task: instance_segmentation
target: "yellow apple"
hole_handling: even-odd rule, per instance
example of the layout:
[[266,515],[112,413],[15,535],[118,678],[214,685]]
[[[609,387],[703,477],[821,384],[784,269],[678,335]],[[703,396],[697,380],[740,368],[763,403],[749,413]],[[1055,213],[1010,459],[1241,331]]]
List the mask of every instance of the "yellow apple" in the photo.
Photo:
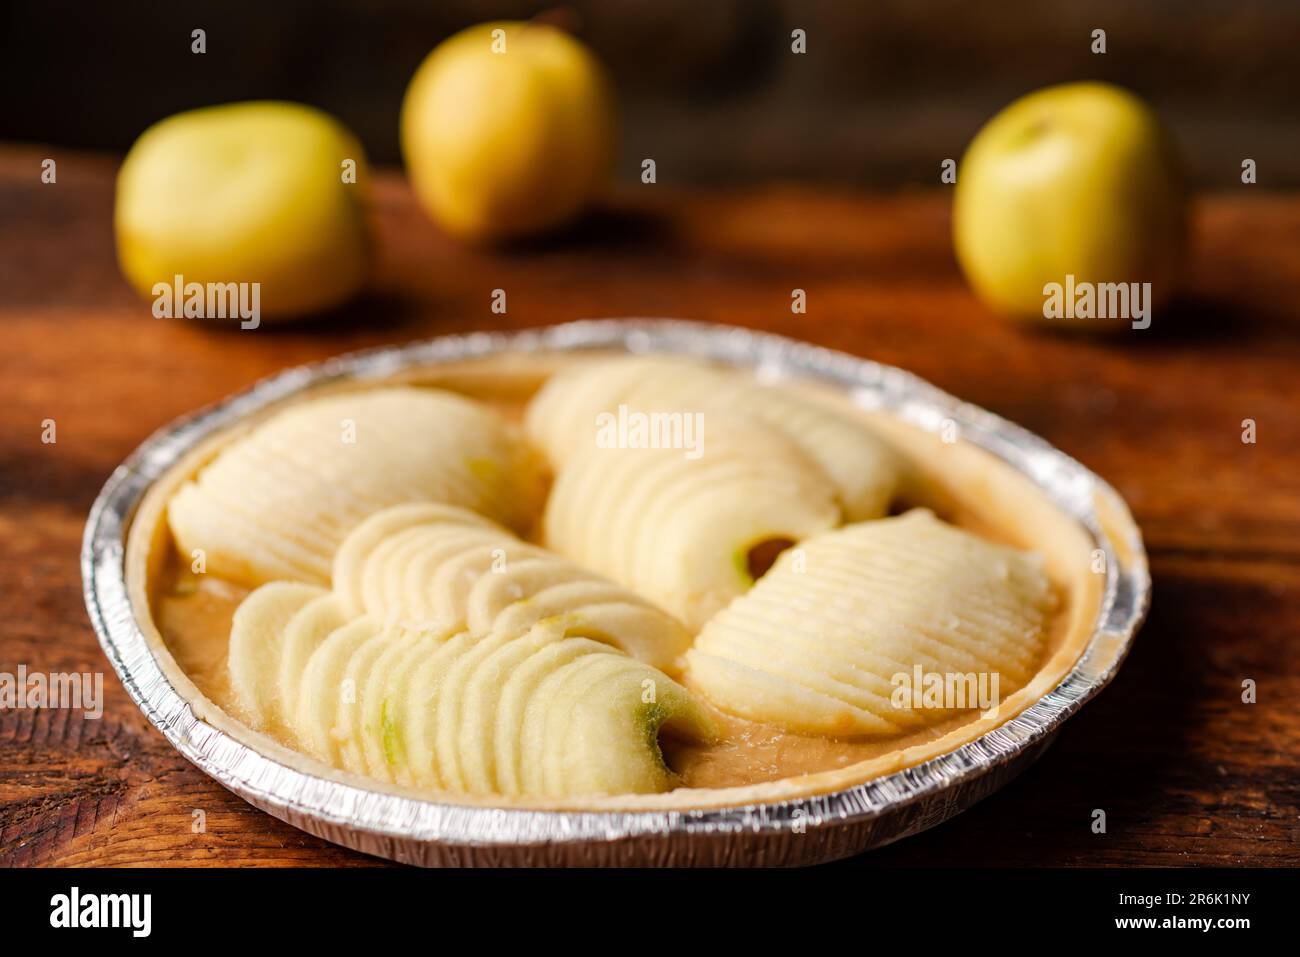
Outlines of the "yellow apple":
[[366,280],[371,246],[366,217],[367,166],[360,142],[335,119],[314,108],[285,102],[247,102],[198,109],[171,116],[145,131],[131,148],[118,175],[115,214],[118,258],[128,281],[143,294],[157,299],[156,284],[173,284],[180,275],[185,284],[259,283],[260,311],[267,320],[291,318],[336,306],[354,294]]
[[401,111],[401,141],[407,169],[420,202],[435,221],[452,234],[471,240],[498,240],[535,234],[566,223],[584,208],[609,175],[614,154],[615,120],[610,86],[599,63],[583,44],[558,28],[538,23],[494,22],[471,27],[442,42],[421,64],[409,85]]
[[1019,318],[1114,328],[1115,322],[1096,318],[1075,318],[1068,302],[1065,318],[1045,317],[1044,307],[1055,283],[1069,294],[1083,285],[1149,283],[1147,306],[1160,304],[1173,292],[1185,248],[1186,230],[1185,194],[1181,166],[1172,141],[1153,110],[1135,95],[1108,84],[1088,82],[1050,87],[1022,97],[995,115],[974,138],[959,165],[953,212],[954,243],[961,267],[978,296],[992,309]]

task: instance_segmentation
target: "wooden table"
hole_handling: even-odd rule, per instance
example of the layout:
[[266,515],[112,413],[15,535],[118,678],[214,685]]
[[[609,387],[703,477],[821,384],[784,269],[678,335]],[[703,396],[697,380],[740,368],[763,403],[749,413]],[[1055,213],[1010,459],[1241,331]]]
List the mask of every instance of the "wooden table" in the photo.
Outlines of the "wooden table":
[[[473,251],[451,244],[422,216],[399,174],[380,176],[375,195],[382,253],[373,295],[310,327],[219,333],[196,321],[154,319],[116,271],[110,226],[115,160],[9,147],[0,160],[0,671],[105,671],[105,716],[95,721],[64,711],[0,711],[0,862],[11,864],[369,864],[375,860],[322,842],[253,809],[189,765],[144,720],[108,668],[83,611],[77,551],[88,506],[113,467],[154,428],[283,367],[361,347],[476,329],[531,326],[591,316],[681,316],[770,330],[901,366],[1036,431],[1113,482],[1131,504],[1146,534],[1156,588],[1151,616],[1116,683],[1069,724],[1045,758],[1006,789],[946,825],[862,858],[870,864],[1232,865],[1300,863],[1300,320],[1300,197],[1247,188],[1203,200],[1198,210],[1189,295],[1144,331],[1105,341],[1026,331],[995,319],[973,300],[951,259],[947,195],[932,193],[874,197],[781,186],[736,193],[679,191],[664,183],[625,190],[608,210],[561,241],[503,252]],[[40,158],[58,158],[58,184],[40,183]],[[808,314],[790,314],[791,289],[807,290]],[[494,288],[507,290],[507,315],[489,311]],[[1242,681],[1257,681],[1258,704],[1241,703]],[[1242,421],[1257,422],[1257,443],[1242,443]],[[1090,831],[1096,808],[1107,813],[1107,834]],[[40,441],[45,419],[56,420],[57,443]],[[206,831],[192,833],[192,810],[206,812]]]

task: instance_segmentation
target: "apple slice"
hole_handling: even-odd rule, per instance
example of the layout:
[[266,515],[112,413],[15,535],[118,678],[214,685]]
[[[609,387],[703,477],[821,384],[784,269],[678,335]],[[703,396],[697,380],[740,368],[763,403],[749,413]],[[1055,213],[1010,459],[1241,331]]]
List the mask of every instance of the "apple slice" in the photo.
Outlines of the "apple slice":
[[248,595],[234,612],[228,650],[228,668],[235,699],[248,724],[256,730],[281,730],[284,723],[280,707],[281,699],[276,680],[283,650],[286,627],[302,608],[327,594],[320,588],[296,583],[274,582],[260,587]]
[[369,563],[372,553],[382,545],[394,540],[398,533],[428,525],[456,525],[487,530],[499,530],[498,526],[474,512],[458,507],[432,503],[413,503],[384,509],[370,516],[351,531],[335,553],[332,572],[334,588],[349,615],[361,615],[365,609],[362,593],[362,571]]
[[503,693],[515,671],[540,650],[557,645],[564,638],[552,629],[542,627],[533,629],[516,639],[492,644],[483,641],[475,649],[477,659],[473,672],[466,677],[458,711],[453,723],[439,726],[454,736],[459,768],[466,790],[474,794],[500,793],[496,731],[503,714]]
[[525,412],[524,429],[531,441],[545,452],[553,467],[557,468],[582,450],[596,446],[598,430],[597,416],[604,412],[616,413],[619,404],[626,401],[638,381],[653,380],[671,390],[673,377],[681,374],[692,375],[695,370],[706,371],[707,367],[658,357],[619,357],[579,363],[552,376],[533,397]]
[[393,781],[408,786],[414,783],[406,752],[403,732],[404,722],[403,707],[414,670],[441,647],[451,636],[433,631],[407,631],[401,640],[393,642],[375,661],[364,689],[362,719],[362,742],[366,765],[371,776],[384,781]]
[[[554,619],[544,619],[522,635],[507,633],[443,635],[380,625],[365,615],[329,632],[305,661],[291,730],[305,751],[334,766],[383,781],[474,794],[508,793],[561,796],[608,791],[640,792],[671,787],[675,780],[657,747],[660,730],[699,738],[713,734],[712,724],[697,702],[669,677],[609,646],[586,638],[567,637]],[[306,600],[293,616],[276,606],[289,634],[318,636],[338,607],[305,595]],[[270,599],[260,595],[250,614]]]
[[744,395],[744,408],[751,414],[790,437],[823,471],[836,488],[837,499],[848,523],[883,517],[887,512],[903,481],[905,470],[904,461],[894,449],[863,425],[836,411],[773,386],[756,388]]
[[497,630],[518,634],[525,632],[540,618],[572,610],[576,606],[569,604],[560,607],[539,600],[543,594],[560,586],[569,585],[604,587],[622,595],[627,591],[613,583],[593,579],[592,574],[552,553],[539,550],[533,555],[502,564],[496,573],[479,577],[470,588],[465,599],[465,617],[476,630]]
[[688,682],[722,710],[801,733],[852,736],[886,735],[935,723],[957,712],[959,704],[926,704],[893,698],[900,675],[910,687],[917,667],[925,674],[984,676],[988,688],[996,675],[1000,696],[1012,692],[1031,678],[1044,656],[1047,624],[1057,600],[1039,556],[991,543],[938,520],[930,511],[915,510],[903,516],[853,525],[803,541],[798,557],[787,552],[750,592],[734,601],[704,626],[687,658]]
[[396,534],[376,548],[362,575],[362,598],[365,611],[375,616],[396,617],[411,624],[439,628],[455,628],[463,621],[454,608],[440,603],[430,587],[431,580],[441,566],[467,549],[514,541],[504,533],[494,530],[453,525],[434,525],[408,529]]
[[521,541],[502,529],[462,520],[454,511],[401,507],[400,514],[377,513],[343,541],[335,565],[336,589],[347,597],[347,607],[364,611],[375,620],[451,633],[465,630],[478,636],[500,631],[518,637],[543,618],[567,615],[571,632],[604,640],[652,664],[678,673],[691,637],[681,624],[637,595],[547,550]]
[[[281,715],[296,716],[302,676],[310,657],[329,634],[347,623],[336,595],[327,591],[303,605],[283,628],[278,666],[275,671],[275,684],[280,700]],[[293,722],[285,721],[286,728]]]
[[[607,684],[591,688],[592,698],[614,695],[600,707],[588,709],[576,720],[598,724],[583,741],[591,747],[569,757],[581,763],[608,763],[619,750],[630,751],[621,769],[586,767],[565,777],[547,791],[531,790],[525,793],[573,794],[596,787],[602,775],[637,790],[658,790],[673,783],[657,747],[658,724],[671,719],[673,731],[691,737],[711,735],[712,726],[686,692],[662,673],[601,644],[585,639],[568,638],[544,621],[520,638],[497,635],[482,641],[455,662],[442,685],[437,717],[439,762],[448,786],[473,793],[492,793],[520,786],[517,770],[526,758],[514,752],[521,746],[521,718],[547,670],[556,670],[579,658],[617,661],[612,668],[649,700],[640,703],[629,698],[626,687]],[[568,745],[553,736],[550,718],[537,726],[544,736],[530,743],[562,754]],[[584,703],[558,697],[551,701],[549,714],[565,714]],[[662,714],[645,712],[643,705],[657,702],[664,708]]]
[[350,622],[331,633],[312,654],[302,675],[297,707],[294,718],[293,729],[300,744],[313,756],[337,767],[342,767],[337,730],[339,712],[349,691],[355,698],[356,688],[347,689],[343,684],[347,665],[357,649],[380,634],[381,627],[371,619],[363,617]]
[[719,710],[768,722],[770,716],[799,715],[799,727],[819,729],[815,733],[837,736],[883,735],[896,731],[898,724],[856,707],[830,695],[811,689],[759,667],[748,667],[734,660],[700,651],[693,651],[688,657],[688,682]]
[[781,387],[760,384],[747,374],[676,357],[640,356],[616,358],[577,366],[553,376],[532,400],[526,413],[525,428],[530,438],[547,453],[554,469],[561,469],[570,459],[597,444],[597,417],[604,413],[617,416],[621,404],[631,413],[660,411],[703,412],[718,411],[750,416],[783,433],[823,470],[836,489],[837,500],[848,522],[884,516],[904,476],[904,464],[898,453],[865,425],[812,399]]
[[347,533],[378,509],[410,502],[441,502],[464,506],[505,524],[523,528],[532,520],[544,490],[540,466],[514,426],[472,400],[429,388],[397,387],[331,395],[299,402],[273,414],[227,446],[171,499],[167,517],[181,553],[205,552],[208,571],[250,586],[279,578],[327,585],[336,549]]
[[[531,794],[526,785],[524,764],[530,747],[538,746],[535,737],[536,725],[529,725],[529,711],[540,685],[572,662],[590,655],[612,653],[608,646],[585,638],[576,637],[545,644],[515,667],[501,685],[494,731],[497,782],[500,793],[507,795]],[[534,721],[540,720],[541,709],[531,716]],[[527,773],[532,777],[531,767]]]
[[625,660],[581,690],[569,712],[564,738],[550,743],[550,762],[558,768],[557,781],[565,794],[610,794],[658,792],[676,786],[678,778],[665,762],[660,743],[662,735],[693,741],[716,741],[716,726],[701,705],[681,686],[637,662]]
[[[494,628],[519,635],[540,622],[559,628],[564,634],[587,637],[622,649],[633,657],[670,674],[679,674],[683,666],[683,657],[694,637],[672,617],[612,582],[588,577],[569,581],[560,581],[532,592],[527,600],[507,606],[496,616]],[[511,571],[522,574],[527,570],[517,564]],[[562,563],[546,562],[549,569]],[[538,585],[534,579],[525,587]]]
[[442,682],[451,665],[478,641],[477,637],[467,633],[461,633],[440,644],[431,654],[416,665],[401,698],[392,698],[394,721],[401,739],[406,765],[414,785],[422,787],[446,788],[447,784],[441,772],[437,754],[437,721],[438,703]]
[[562,793],[558,762],[554,758],[552,743],[560,740],[567,729],[568,712],[579,696],[574,689],[585,689],[597,679],[617,669],[619,663],[616,655],[602,648],[595,652],[582,655],[562,665],[538,682],[524,712],[520,759],[520,780],[525,794],[548,795]]
[[178,552],[188,561],[202,555],[206,571],[217,573],[237,583],[256,585],[279,579],[326,584],[318,575],[318,552],[286,538],[268,534],[256,517],[250,517],[237,507],[227,508],[215,506],[192,482],[180,488],[168,504],[168,520],[176,541]]
[[[459,742],[463,717],[463,704],[467,685],[471,682],[477,670],[500,649],[519,643],[520,639],[514,635],[495,634],[484,637],[450,663],[440,682],[434,718],[436,760],[444,786],[451,790],[464,793],[482,793],[483,788],[473,786],[469,777],[463,772]],[[480,752],[472,757],[481,766],[489,765],[491,758],[486,752],[488,740],[485,735],[479,742]]]
[[[548,554],[539,547],[524,543],[512,538],[503,538],[493,542],[488,542],[461,549],[457,554],[446,558],[431,569],[432,574],[424,578],[422,589],[430,605],[476,633],[482,633],[492,629],[492,620],[484,620],[476,615],[476,621],[470,622],[468,614],[469,597],[476,585],[487,577],[505,576],[513,564],[531,558],[545,558]],[[529,597],[521,590],[513,600],[521,601]]]
[[[522,633],[544,619],[566,617],[580,621],[586,609],[593,606],[611,604],[627,604],[659,616],[664,615],[651,604],[620,585],[602,578],[597,578],[568,561],[537,560],[514,565],[511,570],[513,576],[528,576],[528,582],[517,587],[523,587],[529,599],[510,603],[498,602],[495,594],[481,595],[482,591],[510,588],[516,584],[506,576],[483,581],[476,585],[472,600],[500,606],[492,620],[498,630]],[[618,645],[619,640],[604,634],[599,640]],[[641,654],[632,654],[640,660],[649,660]]]
[[[337,710],[333,735],[338,747],[339,764],[343,768],[356,774],[368,774],[370,769],[366,754],[364,713],[368,704],[367,692],[377,661],[390,649],[402,643],[407,635],[398,628],[386,628],[354,647],[342,671],[342,689]],[[381,727],[381,738],[385,730]]]
[[796,446],[779,432],[750,419],[721,413],[706,413],[702,453],[694,458],[680,449],[593,448],[577,453],[561,467],[546,507],[544,526],[547,544],[578,563],[610,577],[668,610],[690,629],[696,629],[753,582],[747,567],[738,566],[737,557],[774,543],[786,545],[836,526],[840,517],[832,485]]
[[519,761],[519,782],[526,794],[557,796],[659,792],[675,785],[675,775],[665,764],[659,742],[661,732],[675,733],[691,739],[710,740],[717,734],[711,718],[686,690],[664,675],[626,656],[607,652],[582,655],[562,664],[537,683],[524,712]]

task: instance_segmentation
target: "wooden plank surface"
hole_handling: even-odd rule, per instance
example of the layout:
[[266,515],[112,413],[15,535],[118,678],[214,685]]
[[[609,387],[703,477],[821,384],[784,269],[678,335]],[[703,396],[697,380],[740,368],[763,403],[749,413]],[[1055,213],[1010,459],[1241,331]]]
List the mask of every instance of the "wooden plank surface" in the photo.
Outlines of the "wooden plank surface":
[[[770,330],[908,368],[946,389],[1030,427],[1113,482],[1129,500],[1147,537],[1156,589],[1150,620],[1116,683],[1069,724],[1047,756],[1002,792],[944,826],[864,857],[869,864],[1300,864],[1300,314],[1300,197],[1245,188],[1200,201],[1188,296],[1144,331],[1105,340],[1028,332],[993,318],[971,298],[951,258],[947,195],[936,192],[877,197],[780,186],[734,193],[678,191],[663,183],[621,193],[604,212],[558,241],[495,252],[453,246],[420,214],[398,174],[380,176],[375,195],[381,258],[372,294],[312,326],[222,333],[194,321],[155,319],[117,274],[110,232],[114,159],[8,147],[0,158],[0,671],[107,671],[82,605],[78,552],[86,510],[113,466],[156,427],[285,366],[367,346],[482,328],[518,328],[587,317],[676,315]],[[63,711],[0,711],[0,864],[367,864],[378,862],[312,838],[244,804],[186,763],[144,720],[108,669],[102,720]],[[40,158],[58,156],[58,184],[40,184]],[[790,314],[795,287],[808,291],[808,315]],[[1258,682],[1258,704],[1241,703],[1242,680]],[[507,315],[489,311],[495,288],[507,290]],[[1091,833],[1092,812],[1106,810],[1107,834]],[[40,442],[45,419],[57,422],[57,444]],[[1240,440],[1246,418],[1257,422],[1257,443]],[[194,832],[194,810],[204,811],[206,829]]]

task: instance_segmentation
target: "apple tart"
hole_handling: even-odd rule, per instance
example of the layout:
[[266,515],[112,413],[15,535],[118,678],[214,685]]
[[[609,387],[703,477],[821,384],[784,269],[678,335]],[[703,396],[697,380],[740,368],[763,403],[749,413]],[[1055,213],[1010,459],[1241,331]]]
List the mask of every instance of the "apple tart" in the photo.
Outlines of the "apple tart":
[[[834,395],[676,357],[499,355],[421,371],[405,380],[307,394],[208,441],[152,488],[131,531],[130,562],[159,638],[221,722],[236,722],[297,760],[314,761],[380,788],[463,801],[587,806],[633,800],[687,808],[816,792],[922,761],[997,726],[1051,687],[1078,656],[1099,602],[1087,536],[1025,479],[974,446],[947,443],[882,414],[866,413]],[[995,675],[1001,697],[993,706],[896,694],[913,675]],[[686,447],[623,428],[637,414],[663,425],[696,416]]]

